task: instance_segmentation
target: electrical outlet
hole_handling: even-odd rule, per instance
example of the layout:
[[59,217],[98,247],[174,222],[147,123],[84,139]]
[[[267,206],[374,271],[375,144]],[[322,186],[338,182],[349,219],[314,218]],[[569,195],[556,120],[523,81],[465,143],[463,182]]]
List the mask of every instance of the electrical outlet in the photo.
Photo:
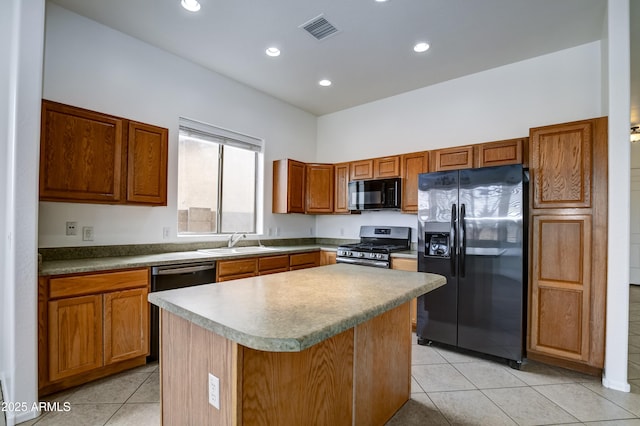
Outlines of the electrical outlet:
[[280,229],[281,228],[277,227],[275,229],[276,236],[280,236],[281,232],[280,233]]
[[86,226],[82,228],[82,237],[83,241],[93,241],[94,239],[94,234],[93,227],[91,226]]
[[219,389],[219,378],[208,372],[208,386],[209,390],[208,394],[209,398],[209,404],[213,406],[217,409],[220,410]]
[[73,235],[77,235],[77,226],[78,228],[77,222],[73,221],[70,221],[66,222],[66,235],[69,236]]
[[273,228],[269,227],[268,230],[268,236],[273,236]]
[[344,236],[344,228],[340,228],[340,236]]
[[168,239],[170,235],[170,227],[163,227],[163,239]]

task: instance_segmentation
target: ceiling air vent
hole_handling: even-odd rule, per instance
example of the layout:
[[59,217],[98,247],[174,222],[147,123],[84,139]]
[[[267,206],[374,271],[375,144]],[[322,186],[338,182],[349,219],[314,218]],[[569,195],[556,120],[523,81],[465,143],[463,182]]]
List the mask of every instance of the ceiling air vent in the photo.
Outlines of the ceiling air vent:
[[322,40],[338,32],[338,29],[325,19],[323,15],[319,15],[319,16],[299,26],[306,31],[317,40]]

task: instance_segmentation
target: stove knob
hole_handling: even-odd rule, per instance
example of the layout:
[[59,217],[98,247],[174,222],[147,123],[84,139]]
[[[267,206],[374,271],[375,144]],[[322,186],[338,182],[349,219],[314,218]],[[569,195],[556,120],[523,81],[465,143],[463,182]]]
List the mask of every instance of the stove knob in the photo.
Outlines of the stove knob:
[[347,256],[351,256],[353,255],[351,251],[346,251],[345,254]]
[[365,257],[365,253],[360,252],[359,254],[358,252],[358,257],[362,257],[361,258]]
[[376,253],[376,258],[381,259],[382,258],[382,254],[378,253],[377,255]]

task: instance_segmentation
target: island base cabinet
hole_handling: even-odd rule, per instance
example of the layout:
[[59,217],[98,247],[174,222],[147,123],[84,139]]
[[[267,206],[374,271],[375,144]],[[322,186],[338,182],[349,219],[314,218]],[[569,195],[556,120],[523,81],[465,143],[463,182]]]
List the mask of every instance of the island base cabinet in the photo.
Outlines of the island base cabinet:
[[[347,330],[300,352],[270,352],[255,350],[238,344],[162,309],[161,330],[161,393],[163,425],[286,425],[301,424],[332,425],[384,425],[410,397],[411,352],[410,305],[406,303],[353,328]],[[219,409],[208,403],[209,374],[219,379]]]

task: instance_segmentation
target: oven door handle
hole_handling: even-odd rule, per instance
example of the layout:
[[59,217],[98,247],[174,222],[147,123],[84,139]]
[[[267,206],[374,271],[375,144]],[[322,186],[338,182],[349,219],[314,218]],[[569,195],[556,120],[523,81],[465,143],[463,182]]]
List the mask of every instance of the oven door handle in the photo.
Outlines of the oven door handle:
[[389,269],[389,263],[382,261],[363,261],[358,259],[348,258],[337,258],[336,261],[338,263],[347,263],[356,265],[377,267]]
[[178,267],[179,268],[174,267],[163,269],[160,267],[156,267],[152,268],[152,275],[175,275],[180,274],[197,272],[211,270],[215,269],[215,263],[211,264],[194,266]]

